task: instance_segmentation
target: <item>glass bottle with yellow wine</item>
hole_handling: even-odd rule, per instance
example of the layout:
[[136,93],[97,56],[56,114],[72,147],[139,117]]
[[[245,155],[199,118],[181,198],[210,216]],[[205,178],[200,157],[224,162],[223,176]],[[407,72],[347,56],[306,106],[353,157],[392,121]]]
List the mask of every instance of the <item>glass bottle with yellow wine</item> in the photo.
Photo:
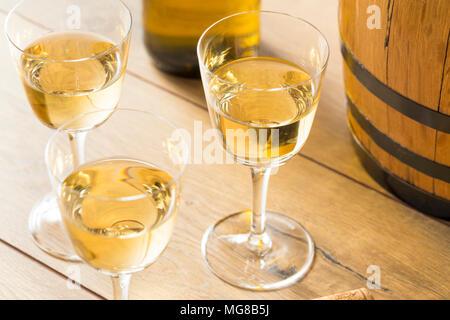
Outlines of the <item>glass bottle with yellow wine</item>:
[[[199,77],[198,63],[196,52],[196,46],[199,38],[206,28],[214,22],[231,14],[247,11],[259,10],[260,4],[260,0],[211,0],[207,1],[197,0],[143,0],[144,41],[149,53],[152,57],[156,66],[163,71],[174,74],[191,77]],[[244,34],[248,31],[245,26],[235,26],[233,32],[237,34]]]

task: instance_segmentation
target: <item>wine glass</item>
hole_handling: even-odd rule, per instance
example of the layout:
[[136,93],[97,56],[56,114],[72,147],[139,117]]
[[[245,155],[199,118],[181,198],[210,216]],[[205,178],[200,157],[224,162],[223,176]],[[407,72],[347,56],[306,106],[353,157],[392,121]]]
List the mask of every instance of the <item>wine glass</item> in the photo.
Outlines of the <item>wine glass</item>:
[[[47,0],[22,0],[9,12],[5,25],[6,36],[9,42],[10,50],[23,84],[28,101],[36,117],[49,128],[55,129],[81,113],[98,110],[107,110],[85,122],[80,121],[71,123],[73,128],[89,128],[106,120],[116,107],[120,97],[127,61],[131,32],[132,18],[129,9],[119,0],[98,0],[94,1],[82,0],[61,1]],[[73,250],[61,224],[61,217],[54,197],[50,192],[33,207],[29,219],[29,228],[36,244],[44,251],[56,257],[71,261],[79,261]],[[74,164],[83,162],[83,147],[84,135],[81,131],[69,133],[68,138],[71,142]]]
[[322,82],[329,56],[329,49],[327,41],[321,32],[305,20],[282,13],[263,11],[255,11],[231,15],[216,22],[205,31],[199,41],[197,49],[203,85],[212,123],[225,150],[239,163],[250,167],[253,185],[253,209],[236,213],[225,217],[209,227],[202,239],[202,254],[210,270],[221,279],[235,286],[252,290],[273,290],[289,286],[303,277],[312,265],[314,254],[314,243],[307,231],[295,220],[285,215],[265,210],[269,178],[272,172],[298,153],[308,138],[318,104]]
[[[141,270],[154,262],[166,248],[172,233],[180,200],[181,180],[188,158],[188,144],[181,131],[164,118],[149,112],[134,109],[118,108],[111,114],[107,111],[99,111],[83,114],[66,123],[54,133],[47,144],[46,153],[46,162],[53,188],[58,198],[63,220],[76,253],[89,265],[113,277],[114,299],[127,299],[131,274]],[[66,136],[67,131],[74,132],[74,123],[89,121],[106,115],[110,116],[107,122],[90,129],[83,130],[86,136],[84,161],[76,167],[73,166],[73,156],[70,143]]]

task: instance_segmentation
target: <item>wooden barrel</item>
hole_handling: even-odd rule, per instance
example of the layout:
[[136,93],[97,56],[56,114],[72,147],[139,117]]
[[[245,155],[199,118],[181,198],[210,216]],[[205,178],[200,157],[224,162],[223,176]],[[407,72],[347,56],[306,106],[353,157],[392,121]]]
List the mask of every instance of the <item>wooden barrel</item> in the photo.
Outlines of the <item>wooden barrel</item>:
[[446,219],[450,219],[450,85],[449,72],[450,0],[339,0],[339,19],[345,84],[348,104],[348,120],[358,153],[369,173],[403,200],[425,213]]

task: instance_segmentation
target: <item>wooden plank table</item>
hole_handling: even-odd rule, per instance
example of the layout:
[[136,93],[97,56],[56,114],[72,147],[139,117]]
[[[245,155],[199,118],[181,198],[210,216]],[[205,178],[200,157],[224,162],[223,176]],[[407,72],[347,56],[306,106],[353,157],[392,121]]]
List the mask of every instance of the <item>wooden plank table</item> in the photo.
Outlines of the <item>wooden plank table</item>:
[[[377,265],[381,271],[381,289],[371,291],[375,299],[450,299],[450,236],[448,224],[426,216],[409,207],[381,188],[362,168],[353,150],[347,127],[338,33],[336,0],[263,0],[263,8],[287,12],[307,19],[320,28],[329,40],[332,53],[318,112],[309,140],[299,155],[295,157],[271,179],[268,208],[287,213],[302,223],[310,232],[316,243],[316,258],[312,269],[304,280],[286,289],[262,293],[241,290],[225,284],[210,273],[200,257],[200,239],[206,228],[223,215],[249,208],[251,184],[248,169],[237,165],[191,165],[187,171],[178,222],[168,249],[156,263],[133,277],[130,292],[131,299],[309,299],[366,286],[369,265]],[[27,220],[30,209],[50,188],[43,157],[45,144],[51,133],[33,116],[11,60],[5,38],[0,36],[0,138],[0,197],[2,221],[0,235],[0,299],[108,299],[113,296],[109,278],[82,264],[73,264],[52,258],[39,250],[33,243],[27,229]],[[203,130],[211,128],[200,82],[166,75],[156,70],[146,52],[142,41],[140,0],[127,0],[135,18],[133,39],[121,102],[122,106],[143,108],[163,115],[179,126],[193,132],[194,119],[202,121]],[[0,24],[4,24],[7,12],[18,0],[2,0],[0,4]],[[77,289],[72,289],[65,279],[76,268],[82,285]]]

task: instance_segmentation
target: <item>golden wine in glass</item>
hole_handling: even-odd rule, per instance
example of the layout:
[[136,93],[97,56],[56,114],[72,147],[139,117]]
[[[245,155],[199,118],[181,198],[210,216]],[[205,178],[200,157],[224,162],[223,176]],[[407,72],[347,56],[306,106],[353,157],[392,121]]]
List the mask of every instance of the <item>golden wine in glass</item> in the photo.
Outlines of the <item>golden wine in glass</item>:
[[[79,114],[99,110],[114,110],[120,97],[124,73],[123,62],[119,51],[113,43],[94,34],[79,32],[57,32],[37,40],[26,48],[20,62],[22,70],[22,80],[28,100],[35,114],[41,122],[53,129],[56,129]],[[94,121],[93,123],[75,124],[75,128],[91,127],[102,121]],[[73,61],[68,63],[63,60]]]
[[[313,123],[318,100],[314,94],[315,88],[308,80],[311,76],[303,69],[285,60],[267,57],[250,57],[236,60],[226,64],[215,71],[216,78],[212,79],[210,84],[211,92],[217,99],[216,108],[211,108],[212,116],[215,122],[215,126],[219,129],[223,144],[238,162],[252,166],[267,164],[281,163],[299,151],[306,141]],[[240,90],[235,86],[245,81],[246,85],[265,90],[275,87],[291,87],[285,90],[253,92]],[[220,84],[226,80],[229,84]]]
[[[117,106],[120,96],[127,62],[131,31],[132,19],[130,11],[120,0],[101,0],[88,2],[81,0],[75,0],[68,2],[49,0],[22,0],[8,14],[5,27],[11,53],[22,81],[29,103],[35,115],[43,124],[52,129],[57,128],[80,114],[93,111],[103,111],[82,120],[72,123],[68,135],[72,148],[74,168],[84,161],[84,130],[98,125],[107,120]],[[31,212],[29,220],[29,228],[36,244],[44,251],[58,258],[71,261],[79,261],[79,257],[74,253],[61,222],[61,218],[54,195],[50,193],[35,205]]]
[[[168,185],[174,179],[169,173],[144,162],[127,159],[119,159],[115,158],[96,161],[83,165],[65,179],[61,186],[61,203],[64,213],[63,218],[78,255],[94,267],[110,274],[138,271],[155,260],[167,245],[174,225],[178,200],[178,191],[175,185]],[[126,201],[116,201],[117,197],[130,199]]]
[[188,159],[188,144],[182,135],[177,135],[177,128],[171,123],[158,115],[134,109],[118,108],[110,116],[107,122],[84,131],[86,135],[85,157],[78,167],[74,168],[70,143],[66,136],[66,131],[72,127],[72,123],[89,121],[102,115],[105,111],[96,111],[80,115],[59,128],[49,140],[46,150],[46,162],[52,184],[58,199],[63,220],[76,253],[84,262],[103,273],[112,276],[115,299],[127,299],[130,279],[132,274],[154,263],[168,245],[175,223],[180,200],[182,178]]
[[[309,136],[319,101],[322,83],[329,56],[329,49],[327,41],[320,31],[306,21],[286,14],[266,11],[251,11],[228,16],[211,25],[200,38],[197,49],[202,80],[212,124],[216,128],[224,149],[239,163],[250,167],[253,185],[253,209],[228,215],[208,228],[202,239],[202,255],[210,270],[221,279],[237,287],[259,291],[280,289],[293,284],[304,276],[311,267],[314,256],[314,244],[310,235],[297,221],[283,214],[266,210],[266,202],[269,178],[272,172],[299,152]],[[248,25],[246,34],[233,32],[234,27]]]

